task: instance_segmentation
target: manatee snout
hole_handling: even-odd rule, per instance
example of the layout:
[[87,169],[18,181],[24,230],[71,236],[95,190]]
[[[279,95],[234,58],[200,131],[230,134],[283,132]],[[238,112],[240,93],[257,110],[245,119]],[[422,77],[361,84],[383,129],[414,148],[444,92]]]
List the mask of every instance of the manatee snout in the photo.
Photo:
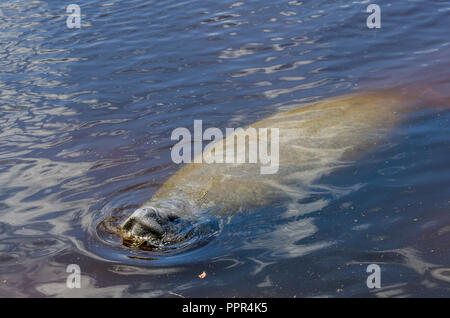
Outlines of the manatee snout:
[[127,238],[138,240],[154,240],[161,239],[170,231],[171,223],[179,217],[172,213],[163,212],[153,207],[144,207],[138,209],[133,213],[120,225],[122,233]]
[[118,226],[117,233],[121,236],[123,245],[144,250],[170,251],[183,250],[204,244],[214,237],[218,231],[218,219],[207,215],[208,214],[197,215],[182,213],[174,213],[181,210],[174,205],[169,206],[157,207],[151,206],[143,207],[136,210]]

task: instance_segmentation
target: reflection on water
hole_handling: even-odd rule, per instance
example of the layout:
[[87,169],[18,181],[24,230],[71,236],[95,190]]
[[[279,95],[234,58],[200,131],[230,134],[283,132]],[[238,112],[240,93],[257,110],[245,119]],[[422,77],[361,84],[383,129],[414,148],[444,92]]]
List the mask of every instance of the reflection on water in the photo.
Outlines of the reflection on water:
[[[450,225],[449,112],[449,80],[448,1],[420,1],[382,5],[382,29],[366,29],[366,3],[342,1],[273,1],[265,3],[246,1],[118,1],[79,0],[83,18],[81,30],[66,29],[66,6],[58,1],[11,1],[0,3],[0,111],[0,296],[128,296],[167,297],[171,291],[188,297],[221,296],[366,296],[389,297],[450,295]],[[117,237],[104,237],[96,228],[105,217],[126,215],[148,200],[164,181],[179,168],[170,161],[170,132],[177,127],[190,127],[196,118],[209,127],[239,127],[296,105],[338,95],[360,88],[390,87],[394,85],[414,87],[416,91],[431,96],[428,107],[413,113],[393,132],[388,141],[353,164],[325,173],[312,183],[305,182],[295,189],[284,189],[290,198],[254,212],[217,218],[218,231],[208,243],[181,253],[155,253],[124,248]],[[382,267],[382,290],[369,290],[366,286],[366,266],[375,262]],[[82,289],[66,289],[67,264],[79,264],[82,271]],[[204,280],[197,278],[202,271],[208,272]]]

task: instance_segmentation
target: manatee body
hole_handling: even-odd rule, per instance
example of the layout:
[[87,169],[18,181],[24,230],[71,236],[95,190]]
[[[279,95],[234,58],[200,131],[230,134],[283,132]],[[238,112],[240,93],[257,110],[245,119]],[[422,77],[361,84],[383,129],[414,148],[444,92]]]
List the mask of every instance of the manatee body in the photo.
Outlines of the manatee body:
[[[204,214],[213,213],[219,215],[251,210],[269,204],[275,200],[289,200],[302,198],[315,181],[340,167],[347,165],[358,158],[365,150],[379,145],[389,132],[402,117],[406,109],[404,95],[388,92],[376,92],[372,93],[345,95],[340,97],[327,99],[274,115],[249,126],[256,128],[279,128],[279,168],[276,174],[261,174],[260,163],[229,164],[225,163],[191,163],[184,166],[164,183],[154,196],[143,206],[130,215],[119,227],[125,242],[140,242],[125,244],[136,246],[144,245],[148,247],[171,243],[173,232],[179,231],[180,224],[195,224]],[[204,157],[211,156],[212,147],[203,153]],[[235,137],[228,135],[225,139]]]

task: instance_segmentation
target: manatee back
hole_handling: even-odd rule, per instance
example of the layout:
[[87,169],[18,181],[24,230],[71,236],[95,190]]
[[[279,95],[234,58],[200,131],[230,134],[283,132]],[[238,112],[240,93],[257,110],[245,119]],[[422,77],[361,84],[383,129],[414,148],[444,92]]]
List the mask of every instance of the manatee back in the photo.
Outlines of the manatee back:
[[[406,108],[401,106],[406,99],[402,96],[387,92],[349,95],[328,99],[277,114],[249,126],[255,128],[279,128],[279,171],[274,174],[261,174],[261,164],[191,163],[184,166],[160,188],[151,201],[171,199],[183,200],[188,210],[194,207],[199,209],[220,205],[220,210],[229,212],[267,204],[272,200],[281,196],[301,193],[321,177],[354,160],[366,149],[376,146],[387,136],[390,129],[400,120]],[[235,133],[218,142],[226,153],[227,138],[237,138]],[[212,147],[202,155],[211,156]],[[270,142],[270,138],[264,141]]]

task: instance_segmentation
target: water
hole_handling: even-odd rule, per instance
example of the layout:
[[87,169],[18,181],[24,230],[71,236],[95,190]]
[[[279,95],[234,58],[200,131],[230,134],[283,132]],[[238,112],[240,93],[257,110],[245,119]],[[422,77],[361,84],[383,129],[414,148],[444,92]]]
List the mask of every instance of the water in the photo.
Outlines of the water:
[[[426,91],[438,92],[439,100],[449,104],[450,43],[448,36],[450,1],[417,1],[379,2],[382,10],[382,29],[366,28],[368,1],[323,1],[109,1],[77,0],[82,12],[81,29],[66,28],[66,4],[56,1],[9,1],[0,3],[0,284],[0,296],[126,296],[171,297],[170,291],[187,297],[242,296],[300,297],[305,296],[450,296],[450,172],[449,159],[450,113],[444,109],[427,108],[411,114],[392,134],[385,146],[372,150],[354,164],[323,178],[307,198],[298,203],[302,212],[288,211],[282,201],[254,213],[245,213],[218,220],[213,237],[203,244],[177,253],[158,253],[121,247],[119,239],[100,232],[97,225],[106,217],[130,213],[150,198],[160,185],[179,168],[170,158],[170,134],[176,127],[192,127],[194,119],[202,119],[206,127],[239,127],[298,104],[344,94],[363,87],[376,88],[411,83]],[[82,273],[82,289],[66,288],[66,266],[78,263]],[[367,289],[367,265],[374,263],[382,267],[382,289]],[[208,274],[203,280],[197,276],[204,271]]]

